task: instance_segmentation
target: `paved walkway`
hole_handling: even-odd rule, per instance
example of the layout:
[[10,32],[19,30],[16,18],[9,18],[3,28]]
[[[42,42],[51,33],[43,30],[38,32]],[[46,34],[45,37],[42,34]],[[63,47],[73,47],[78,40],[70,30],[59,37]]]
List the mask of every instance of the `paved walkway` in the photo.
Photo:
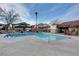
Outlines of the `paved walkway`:
[[2,38],[0,38],[0,56],[79,56],[79,40],[78,39],[76,40],[74,39],[70,40],[66,40],[60,41],[49,43],[38,39],[33,37],[18,37],[16,38],[11,38],[7,39],[6,37],[6,39]]

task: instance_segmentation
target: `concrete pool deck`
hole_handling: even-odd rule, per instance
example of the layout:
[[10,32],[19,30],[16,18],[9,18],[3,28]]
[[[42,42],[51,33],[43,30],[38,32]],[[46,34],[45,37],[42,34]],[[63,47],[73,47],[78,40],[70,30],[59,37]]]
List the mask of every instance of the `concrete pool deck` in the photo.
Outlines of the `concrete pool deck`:
[[34,37],[23,37],[9,38],[0,38],[0,56],[79,56],[79,37],[74,37],[74,36],[70,39],[66,40],[56,41],[49,43],[45,41],[39,40],[38,38]]

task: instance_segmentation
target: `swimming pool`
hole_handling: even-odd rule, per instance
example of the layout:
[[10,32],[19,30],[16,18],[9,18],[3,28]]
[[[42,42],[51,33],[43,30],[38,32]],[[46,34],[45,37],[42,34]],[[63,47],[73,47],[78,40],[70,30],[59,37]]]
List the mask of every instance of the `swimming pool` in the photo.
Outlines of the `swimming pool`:
[[2,37],[7,38],[8,38],[21,37],[25,36],[28,37],[28,36],[33,37],[33,36],[41,39],[42,40],[48,41],[49,40],[55,41],[60,40],[69,39],[69,37],[62,36],[58,35],[51,34],[39,33],[31,33],[29,34],[8,34],[2,35]]

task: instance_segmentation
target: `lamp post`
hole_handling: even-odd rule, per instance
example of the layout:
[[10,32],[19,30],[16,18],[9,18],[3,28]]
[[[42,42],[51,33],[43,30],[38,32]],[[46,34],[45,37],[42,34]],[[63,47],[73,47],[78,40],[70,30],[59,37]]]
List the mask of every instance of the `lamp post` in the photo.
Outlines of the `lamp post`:
[[37,16],[38,12],[35,12],[36,20],[36,33],[37,31]]

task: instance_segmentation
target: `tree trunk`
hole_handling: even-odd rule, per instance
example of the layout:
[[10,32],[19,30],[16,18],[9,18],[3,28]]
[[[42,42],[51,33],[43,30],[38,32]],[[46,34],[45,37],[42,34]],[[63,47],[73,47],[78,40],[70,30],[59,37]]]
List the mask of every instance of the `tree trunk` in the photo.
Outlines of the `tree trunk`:
[[8,28],[9,24],[6,24],[5,27],[6,32],[8,32]]
[[12,33],[12,24],[7,24],[6,29],[8,33]]

